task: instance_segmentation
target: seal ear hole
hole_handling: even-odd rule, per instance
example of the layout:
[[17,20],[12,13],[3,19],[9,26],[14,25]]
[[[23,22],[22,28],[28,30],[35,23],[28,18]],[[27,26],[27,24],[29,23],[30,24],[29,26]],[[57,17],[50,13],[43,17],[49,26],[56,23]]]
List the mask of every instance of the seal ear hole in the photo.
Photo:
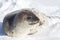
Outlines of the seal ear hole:
[[12,33],[13,35],[13,32]]

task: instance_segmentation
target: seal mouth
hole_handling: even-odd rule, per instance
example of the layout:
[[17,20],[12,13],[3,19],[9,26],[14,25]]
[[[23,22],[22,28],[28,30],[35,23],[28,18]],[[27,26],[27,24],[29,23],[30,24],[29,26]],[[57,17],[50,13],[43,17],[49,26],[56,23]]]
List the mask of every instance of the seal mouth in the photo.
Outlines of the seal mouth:
[[30,22],[29,25],[33,25],[38,23],[40,21],[32,21],[34,22]]

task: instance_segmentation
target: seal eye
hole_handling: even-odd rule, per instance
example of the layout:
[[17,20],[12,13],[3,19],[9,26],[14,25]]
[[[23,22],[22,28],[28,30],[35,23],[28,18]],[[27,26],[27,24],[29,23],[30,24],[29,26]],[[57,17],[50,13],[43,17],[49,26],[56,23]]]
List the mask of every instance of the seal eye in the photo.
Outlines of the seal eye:
[[33,17],[27,17],[28,20],[32,18]]

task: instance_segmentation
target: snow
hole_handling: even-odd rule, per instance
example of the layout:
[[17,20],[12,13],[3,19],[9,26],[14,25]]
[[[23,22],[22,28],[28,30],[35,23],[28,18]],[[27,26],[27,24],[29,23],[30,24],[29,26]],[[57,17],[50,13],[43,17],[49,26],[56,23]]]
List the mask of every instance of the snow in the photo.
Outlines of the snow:
[[[57,19],[55,21],[53,18],[52,20],[49,20],[52,21],[50,22],[51,25],[54,25],[51,27],[50,28],[49,27],[46,27],[46,30],[49,30],[48,33],[44,34],[41,35],[39,32],[36,34],[32,36],[23,37],[23,38],[19,37],[18,38],[13,38],[13,37],[4,36],[4,31],[2,26],[3,19],[5,16],[7,14],[13,11],[15,11],[15,10],[19,10],[24,8],[35,8],[35,9],[38,9],[40,12],[43,12],[44,14],[48,16],[60,16],[60,0],[0,0],[0,40],[60,40],[60,21]],[[54,24],[51,24],[51,22],[53,22]],[[49,28],[49,29],[48,29]]]

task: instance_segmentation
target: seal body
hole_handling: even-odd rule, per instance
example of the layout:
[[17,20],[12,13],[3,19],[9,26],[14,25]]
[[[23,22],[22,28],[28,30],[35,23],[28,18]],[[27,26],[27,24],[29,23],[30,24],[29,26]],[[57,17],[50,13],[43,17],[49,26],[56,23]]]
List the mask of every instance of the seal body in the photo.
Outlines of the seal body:
[[3,22],[3,26],[6,36],[8,32],[11,32],[9,31],[13,28],[12,25],[13,27],[13,22],[16,15],[17,15],[18,11],[17,11],[10,13],[5,16]]
[[7,15],[6,16],[3,21],[3,25],[5,32],[8,36],[19,36],[30,35],[36,32],[37,32],[37,31],[39,24],[39,20],[40,22],[39,18],[30,10],[24,9],[22,10],[18,10],[11,13]]

